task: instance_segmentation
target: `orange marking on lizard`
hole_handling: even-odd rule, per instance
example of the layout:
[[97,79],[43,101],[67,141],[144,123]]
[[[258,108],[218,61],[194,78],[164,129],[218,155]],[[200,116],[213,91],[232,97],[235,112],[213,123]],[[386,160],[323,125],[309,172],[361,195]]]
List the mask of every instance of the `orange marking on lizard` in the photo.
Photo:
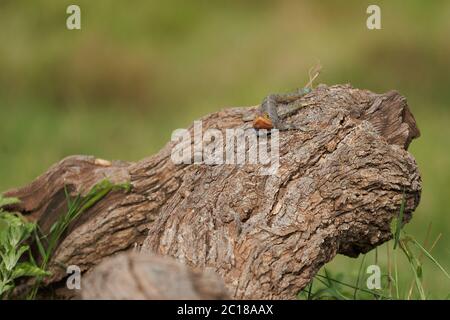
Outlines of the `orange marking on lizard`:
[[273,128],[273,124],[271,120],[262,116],[259,116],[255,118],[253,122],[253,128],[258,129],[268,129],[268,130]]

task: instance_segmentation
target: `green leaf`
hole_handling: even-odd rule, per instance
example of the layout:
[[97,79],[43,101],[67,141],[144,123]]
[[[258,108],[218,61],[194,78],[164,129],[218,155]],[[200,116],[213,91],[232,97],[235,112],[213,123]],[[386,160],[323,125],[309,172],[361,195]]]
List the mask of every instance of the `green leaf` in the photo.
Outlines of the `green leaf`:
[[37,263],[33,256],[32,252],[30,251],[32,250],[28,250],[28,256],[29,260],[33,265],[37,265]]
[[9,224],[5,221],[2,219],[0,219],[0,247],[4,245],[4,244],[7,240],[7,236],[9,227]]
[[23,241],[29,238],[32,233],[34,230],[36,226],[36,224],[28,222],[26,222],[25,224],[24,222],[23,229],[21,239]]
[[43,276],[47,276],[51,274],[34,265],[28,262],[24,262],[22,263],[17,264],[13,271],[12,275],[12,279],[16,279],[20,277],[29,277],[34,276],[32,277]]
[[13,227],[13,226],[17,227],[21,225],[23,225],[24,221],[17,215],[13,213],[5,212],[1,212],[0,215],[0,220],[6,223],[9,227]]
[[8,284],[4,285],[0,285],[0,296],[1,296],[5,293],[13,289],[14,287],[14,285]]
[[4,252],[0,251],[0,257],[3,265],[4,264],[6,265],[5,261],[6,262],[8,258],[6,257],[8,256],[7,252]]
[[46,251],[41,241],[41,239],[36,229],[35,232],[35,242],[37,246],[37,247],[42,259],[44,260],[47,255],[46,256]]
[[54,222],[56,223],[52,224],[51,229],[50,227],[49,234],[50,234],[54,233],[56,229],[58,226],[58,222]]
[[64,185],[64,189],[65,195],[68,205],[68,207],[71,207],[72,205],[70,195],[68,190],[67,185]]
[[19,259],[25,251],[26,252],[28,249],[29,251],[29,246],[27,245],[23,245],[18,249],[16,254]]

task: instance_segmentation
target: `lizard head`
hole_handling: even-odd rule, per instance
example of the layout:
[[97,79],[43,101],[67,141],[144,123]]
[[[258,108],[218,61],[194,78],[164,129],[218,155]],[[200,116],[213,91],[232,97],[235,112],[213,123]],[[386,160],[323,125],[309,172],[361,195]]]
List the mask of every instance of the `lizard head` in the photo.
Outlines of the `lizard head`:
[[253,128],[258,129],[271,129],[273,128],[273,124],[268,113],[266,112],[264,112],[256,117],[253,122]]

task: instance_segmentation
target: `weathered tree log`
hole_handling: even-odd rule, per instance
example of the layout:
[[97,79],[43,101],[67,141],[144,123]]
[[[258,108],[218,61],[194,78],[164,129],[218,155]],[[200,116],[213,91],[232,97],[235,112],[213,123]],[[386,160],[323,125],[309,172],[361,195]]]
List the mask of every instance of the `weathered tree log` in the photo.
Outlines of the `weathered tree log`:
[[[354,257],[370,250],[391,238],[390,221],[398,214],[404,191],[406,200],[404,219],[408,222],[420,199],[421,179],[414,159],[406,150],[412,140],[420,135],[404,97],[394,91],[378,94],[344,85],[329,86],[321,85],[300,100],[304,107],[289,117],[289,121],[305,127],[305,131],[280,131],[280,167],[274,175],[260,175],[261,164],[236,165],[176,164],[171,161],[171,151],[176,142],[169,142],[158,154],[135,163],[109,162],[85,156],[74,156],[63,160],[26,187],[10,191],[6,195],[19,197],[22,201],[17,209],[47,229],[65,209],[64,184],[68,185],[73,193],[85,193],[93,184],[106,177],[115,182],[129,181],[133,187],[130,193],[113,192],[89,210],[72,226],[56,251],[51,264],[53,275],[46,280],[48,286],[61,286],[66,273],[60,265],[77,265],[86,272],[114,253],[129,250],[136,244],[146,250],[173,257],[195,268],[211,268],[223,278],[232,298],[290,299],[307,284],[321,267],[338,253]],[[202,118],[203,130],[213,128],[223,131],[230,128],[248,128],[251,124],[243,121],[257,107],[225,109]]]

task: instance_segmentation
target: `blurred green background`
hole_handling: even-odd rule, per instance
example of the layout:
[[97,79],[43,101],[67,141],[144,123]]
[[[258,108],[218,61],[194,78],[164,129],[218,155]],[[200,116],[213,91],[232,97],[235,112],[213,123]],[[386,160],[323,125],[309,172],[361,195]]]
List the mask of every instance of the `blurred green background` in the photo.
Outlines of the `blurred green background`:
[[[421,203],[406,230],[422,241],[431,222],[430,242],[441,233],[442,237],[433,250],[433,254],[448,270],[450,263],[449,236],[450,212],[450,1],[265,1],[110,1],[0,0],[0,191],[27,183],[63,157],[74,154],[91,154],[108,159],[138,160],[157,152],[169,139],[173,129],[188,126],[194,119],[227,106],[256,105],[267,93],[287,91],[306,84],[308,69],[320,60],[324,70],[318,82],[330,84],[344,83],[378,92],[396,89],[406,96],[422,133],[422,137],[411,144],[410,151],[416,158],[423,177],[423,191]],[[432,298],[443,298],[450,292],[448,280],[435,266],[424,267],[425,287]],[[327,267],[336,272],[343,271],[350,279],[358,272],[359,262],[354,259],[339,256]],[[66,30],[66,9],[69,4],[78,4],[82,11],[82,31]],[[382,30],[369,31],[366,27],[366,9],[369,4],[379,4],[382,11]],[[401,281],[409,284],[411,277],[408,269]],[[379,258],[384,257],[384,248],[379,248]]]

